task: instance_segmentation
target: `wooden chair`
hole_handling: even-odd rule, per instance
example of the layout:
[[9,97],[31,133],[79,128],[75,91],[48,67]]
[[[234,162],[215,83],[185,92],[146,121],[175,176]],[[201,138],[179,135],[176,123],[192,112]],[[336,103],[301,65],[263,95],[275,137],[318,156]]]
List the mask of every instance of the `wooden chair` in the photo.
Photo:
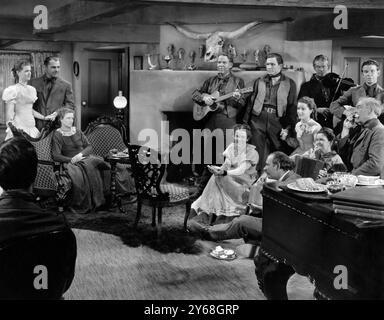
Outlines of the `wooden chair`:
[[[188,188],[181,187],[173,184],[162,184],[161,181],[165,171],[165,164],[161,164],[161,156],[155,151],[147,147],[132,144],[128,146],[132,169],[136,187],[138,200],[137,205],[137,213],[135,221],[135,227],[138,223],[141,215],[141,209],[143,204],[152,207],[152,226],[157,228],[158,234],[161,234],[162,218],[162,209],[165,207],[171,207],[183,204],[187,205],[184,219],[184,229],[186,230],[188,217],[190,212],[191,202]],[[157,225],[156,222],[156,211],[157,213]]]
[[295,172],[304,178],[311,178],[315,180],[318,178],[319,172],[320,170],[324,168],[324,162],[319,160],[309,158],[305,157],[304,157],[299,156],[295,157]]
[[121,120],[115,118],[105,117],[100,117],[93,122],[89,124],[84,132],[89,141],[92,146],[93,150],[93,154],[105,158],[109,153],[111,149],[116,149],[119,151],[127,150],[128,146],[128,141],[127,137],[126,128]]
[[28,140],[35,148],[38,159],[38,164],[37,173],[33,187],[33,191],[37,195],[39,200],[52,197],[56,199],[60,211],[63,211],[62,203],[71,187],[71,181],[67,179],[65,184],[61,182],[60,175],[63,171],[63,167],[59,162],[54,162],[51,155],[53,131],[48,132],[44,130],[39,138],[32,138],[22,130],[14,127],[12,123],[8,123],[9,126],[14,136],[21,136]]

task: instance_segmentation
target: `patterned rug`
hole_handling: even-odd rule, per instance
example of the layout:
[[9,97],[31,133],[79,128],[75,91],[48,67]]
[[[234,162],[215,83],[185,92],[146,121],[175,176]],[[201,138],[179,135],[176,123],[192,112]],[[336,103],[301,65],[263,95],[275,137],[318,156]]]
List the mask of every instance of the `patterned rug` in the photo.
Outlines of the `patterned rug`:
[[[164,229],[161,237],[157,239],[156,234],[150,225],[151,218],[150,209],[144,208],[141,221],[137,230],[132,227],[135,215],[136,205],[129,205],[127,214],[111,211],[103,211],[86,215],[66,214],[68,220],[74,229],[77,238],[78,250],[75,279],[72,285],[65,295],[65,299],[126,299],[130,300],[143,299],[161,300],[165,299],[176,300],[199,299],[224,300],[264,300],[264,296],[258,287],[254,271],[253,259],[239,258],[232,261],[223,261],[212,258],[208,252],[219,243],[199,240],[185,233],[182,228],[184,207],[166,209],[163,218]],[[290,299],[312,299],[313,287],[306,278],[295,275],[290,280],[287,287]],[[234,249],[244,241],[240,239],[221,242],[221,246]]]

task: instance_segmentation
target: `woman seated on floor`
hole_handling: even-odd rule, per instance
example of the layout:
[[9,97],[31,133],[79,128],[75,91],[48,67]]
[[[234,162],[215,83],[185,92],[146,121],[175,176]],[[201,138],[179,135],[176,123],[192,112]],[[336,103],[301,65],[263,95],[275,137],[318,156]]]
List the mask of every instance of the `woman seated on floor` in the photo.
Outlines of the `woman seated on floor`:
[[246,206],[249,195],[249,190],[252,183],[256,177],[256,168],[259,158],[258,154],[254,146],[247,143],[251,137],[251,131],[249,126],[244,124],[239,124],[234,126],[234,140],[223,153],[225,160],[221,167],[213,166],[209,166],[209,170],[213,173],[201,196],[197,200],[192,203],[192,216],[196,214],[193,220],[197,222],[209,225],[228,222],[246,212]]
[[324,168],[320,171],[319,176],[321,177],[332,171],[346,171],[346,167],[343,162],[341,158],[336,152],[332,150],[332,146],[335,139],[335,136],[332,129],[324,127],[315,135],[315,147],[302,154],[302,157],[307,157],[313,159],[319,160],[324,162]]
[[54,132],[52,140],[52,157],[54,161],[65,163],[66,171],[72,182],[72,188],[67,197],[65,203],[72,212],[83,213],[94,210],[105,203],[105,188],[102,171],[110,169],[109,164],[99,157],[92,156],[92,147],[84,134],[73,126],[74,120],[74,110],[67,108],[62,108],[58,110],[58,117],[61,127]]

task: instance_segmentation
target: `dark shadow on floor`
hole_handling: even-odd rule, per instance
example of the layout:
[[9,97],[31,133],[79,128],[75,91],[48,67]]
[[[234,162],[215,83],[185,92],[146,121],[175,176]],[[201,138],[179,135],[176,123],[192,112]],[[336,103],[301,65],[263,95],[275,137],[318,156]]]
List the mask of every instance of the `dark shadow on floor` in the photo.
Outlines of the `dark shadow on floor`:
[[146,246],[163,253],[168,253],[172,252],[188,254],[197,254],[201,252],[201,247],[195,243],[197,238],[187,233],[183,230],[182,221],[184,207],[180,208],[168,208],[163,216],[163,226],[161,236],[157,236],[156,229],[151,227],[151,215],[148,208],[143,208],[142,218],[136,230],[133,226],[134,220],[136,213],[136,205],[130,205],[126,214],[115,211],[99,211],[94,213],[82,214],[77,214],[65,212],[66,217],[72,228],[91,230],[115,235],[121,238],[124,244],[131,247]]

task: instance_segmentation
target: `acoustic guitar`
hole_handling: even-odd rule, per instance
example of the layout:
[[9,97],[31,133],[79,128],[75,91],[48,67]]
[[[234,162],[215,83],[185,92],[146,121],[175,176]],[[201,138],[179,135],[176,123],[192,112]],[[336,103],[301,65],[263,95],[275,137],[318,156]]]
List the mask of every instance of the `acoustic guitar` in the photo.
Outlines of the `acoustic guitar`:
[[[224,105],[219,102],[221,102],[232,97],[233,96],[233,92],[220,96],[219,92],[217,91],[216,91],[211,94],[203,94],[202,97],[206,96],[211,97],[214,101],[214,102],[211,106],[205,105],[200,105],[196,103],[194,104],[193,109],[193,116],[194,120],[198,121],[204,118],[209,112],[213,112],[219,109],[223,109]],[[253,87],[249,87],[247,88],[239,89],[238,92],[242,94],[244,93],[248,93],[253,91]]]

